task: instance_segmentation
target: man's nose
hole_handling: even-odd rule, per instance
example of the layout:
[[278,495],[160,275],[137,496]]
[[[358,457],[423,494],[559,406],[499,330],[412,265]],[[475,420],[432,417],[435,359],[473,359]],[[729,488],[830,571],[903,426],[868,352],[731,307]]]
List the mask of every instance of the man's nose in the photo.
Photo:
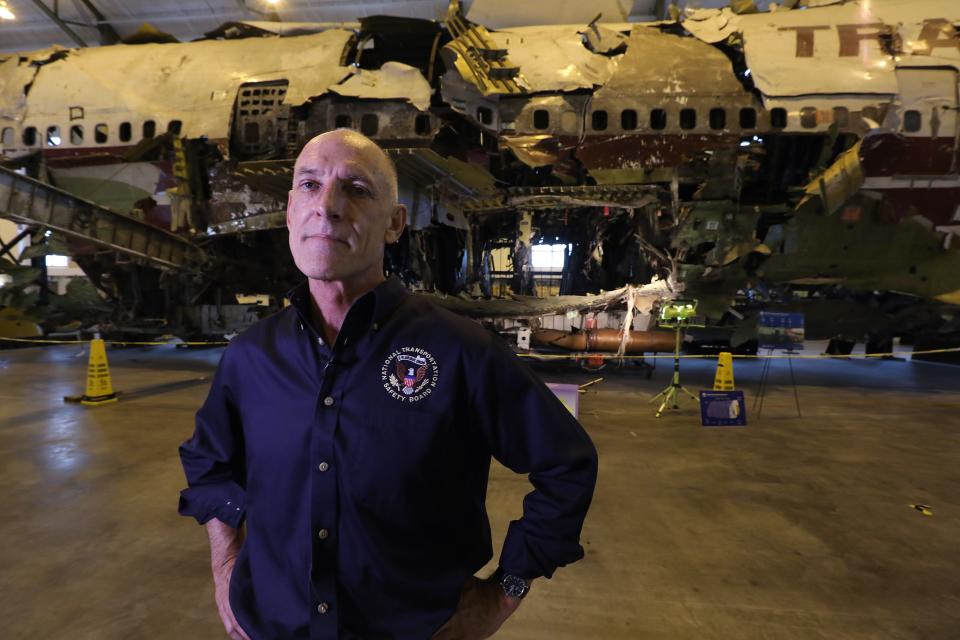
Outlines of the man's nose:
[[344,202],[342,191],[339,185],[334,182],[330,183],[328,182],[322,186],[317,194],[313,204],[313,213],[316,215],[333,219],[338,219],[342,217]]

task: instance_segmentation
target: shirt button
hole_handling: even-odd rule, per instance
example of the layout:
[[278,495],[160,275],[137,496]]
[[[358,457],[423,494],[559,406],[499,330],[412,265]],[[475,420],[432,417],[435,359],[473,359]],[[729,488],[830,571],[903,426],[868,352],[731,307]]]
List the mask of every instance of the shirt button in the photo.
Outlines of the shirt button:
[[323,401],[324,405],[328,407],[332,406],[334,404],[334,400],[332,396],[327,396]]
[[317,606],[317,610],[319,614],[326,614],[329,610],[329,606],[327,603],[323,602]]
[[326,529],[320,529],[318,532],[318,538],[322,540],[324,540],[328,538],[329,534],[328,530]]
[[326,472],[329,468],[329,464],[325,462],[321,462],[318,466],[318,470],[321,472]]

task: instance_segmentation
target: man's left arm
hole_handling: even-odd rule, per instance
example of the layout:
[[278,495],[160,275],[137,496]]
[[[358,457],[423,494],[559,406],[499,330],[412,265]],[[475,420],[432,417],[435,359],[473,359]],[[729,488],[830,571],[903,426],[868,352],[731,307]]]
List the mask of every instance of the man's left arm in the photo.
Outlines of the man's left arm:
[[514,472],[528,474],[534,490],[524,497],[522,517],[510,523],[498,564],[503,573],[530,580],[552,576],[556,568],[579,560],[584,554],[580,541],[582,526],[593,495],[597,474],[597,454],[594,445],[580,424],[554,394],[499,338],[494,338],[487,352],[479,383],[474,386],[473,403],[477,418],[495,458]]
[[551,391],[517,357],[499,338],[493,338],[485,352],[469,363],[475,376],[471,382],[471,410],[493,457],[515,472],[528,474],[534,490],[524,497],[522,518],[510,523],[501,554],[498,572],[485,580],[470,578],[465,585],[457,612],[453,619],[435,635],[433,640],[458,640],[490,637],[519,606],[521,599],[507,595],[500,583],[501,574],[524,579],[528,585],[536,578],[552,576],[556,568],[576,561],[585,555],[578,539],[592,498],[597,475],[597,454],[592,442],[582,427]]

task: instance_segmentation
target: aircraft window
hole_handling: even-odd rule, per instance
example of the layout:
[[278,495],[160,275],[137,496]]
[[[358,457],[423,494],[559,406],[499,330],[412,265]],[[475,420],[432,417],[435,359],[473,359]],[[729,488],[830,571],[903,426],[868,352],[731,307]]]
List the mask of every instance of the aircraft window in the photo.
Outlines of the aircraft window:
[[712,108],[709,113],[709,120],[710,128],[714,130],[723,130],[726,126],[726,111],[722,108]]
[[47,146],[60,146],[62,142],[62,139],[60,135],[60,130],[58,126],[51,126],[47,128],[46,137],[46,142]]
[[143,138],[147,138],[147,139],[155,137],[156,133],[156,125],[155,121],[149,120],[144,122],[142,128],[142,132]]
[[680,127],[685,130],[689,130],[695,128],[697,119],[696,114],[696,110],[687,108],[680,111]]
[[770,113],[770,120],[772,128],[785,128],[787,125],[787,113],[785,109],[781,108],[773,108]]
[[568,110],[561,112],[561,129],[565,132],[570,133],[574,133],[578,132],[579,126],[579,121],[577,113],[573,111]]
[[756,110],[752,108],[741,108],[739,115],[739,124],[742,129],[752,129],[756,127],[757,117]]
[[429,115],[418,115],[415,119],[415,131],[417,135],[429,135],[432,129]]
[[10,147],[14,144],[15,132],[12,127],[5,127],[2,132],[2,138],[0,138],[0,142],[3,146]]
[[650,128],[654,130],[662,130],[666,128],[667,124],[667,112],[663,109],[653,109],[650,113]]
[[362,133],[367,136],[376,136],[379,130],[379,120],[377,114],[364,114],[361,119],[360,128]]
[[105,144],[108,140],[109,129],[107,124],[103,123],[95,125],[94,137],[96,144]]
[[550,115],[548,110],[544,109],[538,109],[533,111],[533,127],[539,130],[544,130],[548,128],[550,123]]
[[493,115],[492,110],[486,107],[477,107],[477,119],[480,123],[485,125],[489,125],[493,123]]
[[335,118],[335,128],[352,128],[352,119],[349,115],[345,114],[338,114]]
[[73,145],[82,145],[84,137],[83,125],[73,125],[70,129],[70,143]]
[[182,127],[182,121],[178,120],[171,120],[168,125],[167,132],[177,136],[181,133]]
[[591,123],[593,130],[598,131],[606,130],[608,125],[608,116],[606,110],[597,110],[592,112]]
[[806,107],[801,109],[800,115],[801,117],[801,126],[804,128],[816,128],[818,119],[817,109],[813,107]]
[[833,120],[839,128],[844,128],[849,126],[849,110],[845,107],[833,107]]
[[920,112],[916,110],[907,110],[904,114],[904,131],[912,133],[920,130],[922,126],[922,116]]
[[259,123],[255,122],[247,122],[244,126],[244,142],[250,144],[257,144],[260,140],[260,136]]
[[636,129],[638,125],[638,116],[636,110],[630,109],[626,109],[621,112],[621,129],[627,131]]
[[28,127],[24,129],[22,136],[22,140],[24,145],[29,147],[37,145],[37,131],[35,127]]
[[129,142],[132,137],[132,128],[130,122],[122,122],[119,127],[119,137],[121,142]]

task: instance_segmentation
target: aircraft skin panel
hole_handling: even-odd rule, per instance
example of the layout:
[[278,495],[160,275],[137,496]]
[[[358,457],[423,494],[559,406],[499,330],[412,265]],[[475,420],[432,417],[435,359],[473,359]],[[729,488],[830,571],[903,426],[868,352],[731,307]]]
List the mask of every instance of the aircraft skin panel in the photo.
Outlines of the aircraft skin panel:
[[508,51],[508,60],[520,68],[520,85],[529,92],[559,91],[570,91],[604,85],[615,71],[619,56],[610,57],[592,52],[584,46],[578,30],[583,31],[583,26],[566,25],[566,26],[520,27],[507,30],[490,32],[489,36],[497,46]]
[[846,93],[893,94],[897,92],[895,66],[951,66],[960,69],[960,46],[952,24],[960,21],[960,4],[952,0],[929,0],[919,12],[916,3],[893,0],[854,0],[850,2],[811,10],[737,15],[728,10],[701,10],[683,22],[684,27],[695,36],[711,43],[719,42],[736,33],[742,34],[746,61],[756,86],[764,95],[773,97]]
[[109,118],[120,109],[132,120],[183,121],[182,136],[189,138],[196,137],[227,138],[237,89],[244,83],[287,79],[290,83],[284,101],[299,105],[350,75],[349,69],[339,66],[340,55],[352,34],[341,30],[330,30],[318,34],[288,38],[266,38],[171,44],[124,45],[71,50],[64,59],[41,66],[29,91],[29,106],[15,118],[27,126],[46,127],[56,123],[63,127],[72,122],[65,105],[82,107],[85,122],[92,124]]

